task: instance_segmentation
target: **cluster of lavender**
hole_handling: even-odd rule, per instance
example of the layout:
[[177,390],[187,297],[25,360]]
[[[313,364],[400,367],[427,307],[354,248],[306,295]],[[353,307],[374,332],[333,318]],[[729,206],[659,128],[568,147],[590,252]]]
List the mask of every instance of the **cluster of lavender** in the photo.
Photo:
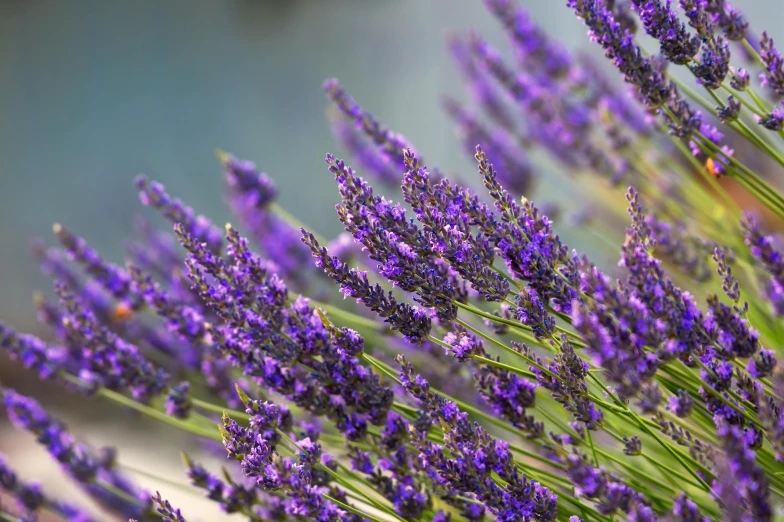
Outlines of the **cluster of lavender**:
[[[281,209],[273,182],[252,163],[220,152],[229,203],[240,225],[222,229],[143,176],[136,180],[141,202],[169,220],[173,233],[139,219],[139,238],[128,243],[126,264],[112,264],[66,227],[53,227],[59,246],[32,245],[42,270],[54,280],[54,297],[36,297],[39,320],[51,330],[43,339],[0,324],[0,348],[21,368],[88,400],[107,399],[207,442],[199,459],[184,455],[184,487],[230,515],[252,521],[393,522],[510,521],[773,521],[784,498],[784,371],[777,362],[784,337],[784,257],[774,232],[784,217],[784,197],[776,189],[778,168],[784,166],[784,62],[767,32],[755,39],[740,11],[722,0],[567,0],[630,89],[619,89],[610,74],[588,57],[573,56],[541,30],[524,9],[507,0],[484,0],[510,40],[515,60],[508,61],[478,35],[449,37],[449,48],[466,82],[471,101],[443,100],[463,146],[475,159],[474,175],[452,176],[428,167],[409,141],[367,112],[333,79],[323,85],[334,106],[330,123],[352,161],[325,156],[337,187],[337,216],[346,231],[329,242]],[[0,460],[0,519],[15,522],[44,519],[92,521],[91,512],[137,522],[197,520],[196,510],[142,490],[126,475],[134,471],[114,449],[95,450],[76,439],[35,400],[0,386],[4,410],[14,426],[30,433],[97,504],[88,510],[59,500]],[[529,200],[537,181],[537,153],[550,156],[574,184],[591,183],[573,224],[596,245],[609,244],[620,262],[610,267],[568,247],[556,231],[559,208]],[[694,84],[668,75],[667,66],[687,66]],[[658,55],[642,47],[642,32],[658,42]],[[348,300],[333,300],[329,279]],[[764,176],[748,165],[764,165]]]

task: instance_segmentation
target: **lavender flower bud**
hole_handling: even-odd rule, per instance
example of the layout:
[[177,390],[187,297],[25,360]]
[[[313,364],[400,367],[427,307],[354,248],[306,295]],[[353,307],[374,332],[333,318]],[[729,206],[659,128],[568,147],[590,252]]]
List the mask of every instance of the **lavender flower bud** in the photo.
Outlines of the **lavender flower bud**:
[[638,456],[642,454],[642,443],[638,436],[634,436],[630,438],[626,437],[623,438],[624,444],[624,454],[628,456]]
[[784,105],[780,104],[773,108],[772,112],[760,116],[754,115],[760,125],[769,130],[776,132],[781,131],[784,127]]
[[168,500],[164,500],[159,492],[156,492],[156,494],[152,496],[152,500],[158,505],[157,511],[161,516],[164,522],[186,522],[179,509],[174,509]]
[[169,389],[166,395],[165,404],[166,413],[180,419],[184,419],[188,418],[192,406],[190,398],[190,382],[186,381],[182,381]]
[[743,105],[733,96],[728,96],[726,107],[722,108],[717,108],[717,115],[720,121],[725,124],[731,123],[737,120],[740,114]]
[[372,285],[368,282],[367,274],[354,269],[349,269],[347,265],[335,257],[330,258],[327,249],[321,246],[312,234],[303,229],[303,242],[310,247],[316,260],[316,265],[324,269],[325,273],[339,284],[342,292],[348,297],[353,297],[378,314],[394,329],[399,331],[411,342],[418,344],[425,341],[430,332],[431,322],[429,315],[422,310],[397,301],[390,292],[386,293],[378,284]]
[[750,214],[745,214],[741,222],[746,244],[753,256],[767,273],[769,277],[764,288],[764,295],[772,305],[776,315],[784,315],[784,257],[773,245],[772,237],[764,235],[756,219]]
[[760,78],[762,85],[768,87],[777,97],[784,97],[784,61],[781,55],[775,46],[773,39],[768,36],[767,32],[763,32],[760,44],[760,56],[765,67],[764,72],[760,74]]
[[746,91],[750,84],[750,76],[746,69],[741,68],[739,69],[732,67],[730,69],[732,73],[730,84],[733,89],[740,91]]
[[135,180],[141,202],[146,206],[150,206],[158,210],[173,224],[180,224],[191,234],[207,244],[209,249],[214,253],[220,252],[222,245],[222,232],[203,216],[196,216],[192,208],[185,205],[181,200],[171,197],[160,183],[148,180],[145,176],[140,176]]
[[639,15],[647,34],[660,41],[660,52],[670,61],[677,64],[687,64],[699,51],[701,41],[699,37],[690,35],[685,29],[685,25],[679,21],[677,15],[670,9],[671,1],[667,1],[666,6],[661,0],[630,0]]
[[677,395],[669,398],[668,401],[669,402],[668,409],[677,416],[681,418],[685,418],[689,416],[694,405],[694,401],[689,394],[688,391],[679,390]]

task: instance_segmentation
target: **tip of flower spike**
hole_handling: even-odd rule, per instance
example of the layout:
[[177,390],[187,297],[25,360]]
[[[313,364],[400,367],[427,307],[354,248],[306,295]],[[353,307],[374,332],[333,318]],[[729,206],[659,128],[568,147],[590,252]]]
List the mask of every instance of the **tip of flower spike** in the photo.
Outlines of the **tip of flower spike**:
[[145,187],[148,183],[148,179],[145,175],[141,174],[139,174],[135,179],[135,185],[137,189],[141,189]]
[[232,229],[233,228],[230,222],[227,222],[224,226],[226,232],[230,232]]
[[328,91],[337,87],[339,87],[339,80],[336,78],[332,78],[325,80],[323,84],[322,85],[323,90]]
[[182,459],[184,463],[188,468],[192,468],[193,466],[193,462],[187,453],[183,451],[183,452],[180,453]]
[[316,311],[324,326],[329,329],[332,325],[331,321],[327,317],[325,312],[320,308],[316,308]]
[[59,223],[55,223],[52,225],[52,229],[54,233],[55,234],[59,234],[62,232],[63,228],[61,224]]
[[[238,397],[239,397],[243,404],[247,405],[251,400],[249,396],[243,391],[239,385],[239,384],[235,383],[235,389],[237,393]],[[224,414],[225,416],[225,411]]]
[[225,163],[229,161],[231,159],[231,155],[225,151],[221,149],[216,149],[215,153],[217,158],[221,163]]

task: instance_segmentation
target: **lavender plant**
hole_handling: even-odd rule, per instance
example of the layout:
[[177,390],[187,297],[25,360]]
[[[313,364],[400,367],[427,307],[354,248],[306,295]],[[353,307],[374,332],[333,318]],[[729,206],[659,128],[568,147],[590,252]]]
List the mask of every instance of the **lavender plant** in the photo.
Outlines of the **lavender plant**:
[[[510,0],[484,0],[508,37],[514,58],[507,60],[478,35],[452,35],[448,43],[469,90],[470,101],[444,100],[463,147],[475,158],[475,174],[432,171],[406,137],[387,128],[331,79],[323,87],[335,106],[329,120],[350,161],[326,154],[327,168],[336,181],[337,217],[347,232],[329,241],[279,207],[273,181],[250,162],[220,153],[229,202],[240,226],[221,229],[144,176],[136,180],[141,202],[169,220],[173,233],[141,221],[124,265],[112,264],[61,224],[53,227],[59,246],[33,245],[42,270],[54,279],[54,298],[37,297],[38,318],[51,330],[45,340],[0,323],[0,347],[22,369],[88,400],[108,400],[180,430],[208,444],[204,464],[185,454],[180,487],[212,501],[226,513],[252,521],[682,521],[769,521],[779,519],[784,499],[784,372],[777,363],[784,340],[784,257],[774,235],[784,217],[784,197],[778,187],[784,162],[784,79],[781,56],[767,32],[754,39],[741,12],[724,0],[566,0],[628,86],[624,90],[601,64],[586,56],[573,56],[539,29],[525,10]],[[183,521],[197,515],[135,485],[122,453],[80,442],[36,400],[0,386],[5,411],[15,427],[29,432],[108,516],[115,519]],[[607,267],[568,247],[556,232],[558,208],[532,202],[542,155],[555,162],[575,185],[590,183],[585,207],[571,223],[620,256],[617,267]],[[0,460],[0,489],[14,502],[0,507],[1,519],[16,522],[41,519],[92,520],[84,509],[56,498]],[[687,67],[694,83],[669,76],[668,65]],[[656,40],[658,54],[642,47],[642,32]],[[211,471],[211,452],[225,460],[222,472]],[[623,244],[615,244],[604,231],[625,230]],[[322,291],[332,280],[340,292]]]

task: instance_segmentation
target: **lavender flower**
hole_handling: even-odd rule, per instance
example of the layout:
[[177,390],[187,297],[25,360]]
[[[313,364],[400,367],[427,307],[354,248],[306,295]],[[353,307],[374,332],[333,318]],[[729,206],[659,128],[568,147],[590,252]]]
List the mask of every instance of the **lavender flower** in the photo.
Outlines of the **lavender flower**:
[[99,323],[96,317],[80,303],[77,297],[61,284],[56,284],[56,290],[65,309],[63,324],[72,339],[82,344],[82,356],[80,361],[79,378],[88,385],[103,386],[112,389],[128,388],[137,399],[146,400],[162,393],[167,388],[169,376],[161,369],[157,368],[143,356],[138,347],[129,343]]
[[226,477],[226,480],[222,480],[209,472],[202,466],[193,462],[189,457],[184,456],[188,470],[188,477],[194,486],[204,491],[207,498],[219,504],[222,510],[228,514],[237,513],[250,513],[254,505],[258,502],[260,497],[263,493],[251,486],[246,486],[237,483]]
[[0,453],[0,491],[4,491],[14,497],[20,510],[31,520],[35,520],[36,512],[46,509],[73,522],[89,522],[93,519],[79,508],[71,504],[54,500],[45,494],[40,484],[22,481]]
[[267,174],[260,172],[252,162],[240,160],[230,155],[223,155],[221,159],[228,189],[229,203],[234,213],[248,229],[257,243],[269,259],[274,261],[280,274],[301,287],[305,285],[307,271],[303,270],[309,263],[308,251],[300,244],[298,230],[274,212],[273,204],[277,196],[277,191]]
[[[501,520],[531,520],[554,521],[557,517],[557,495],[535,481],[530,481],[524,476],[520,476],[511,456],[507,443],[493,438],[477,424],[472,424],[454,403],[446,400],[430,390],[429,385],[401,355],[396,359],[401,368],[401,381],[408,392],[420,401],[423,407],[443,424],[445,448],[455,457],[450,459],[440,446],[424,440],[420,442],[421,457],[431,464],[441,480],[459,491],[471,492],[479,498],[489,510]],[[494,471],[505,484],[500,485],[489,478]]]
[[425,167],[420,167],[417,158],[409,151],[404,152],[407,168],[402,189],[406,202],[413,208],[418,220],[423,224],[424,234],[428,241],[430,249],[448,261],[453,269],[472,284],[473,289],[489,301],[503,301],[509,293],[509,282],[502,276],[492,270],[494,251],[489,238],[480,232],[474,236],[471,229],[472,225],[494,221],[493,216],[486,207],[477,203],[476,198],[458,186],[451,186],[446,179],[434,185],[430,182],[429,173]]
[[160,183],[148,180],[144,175],[136,178],[136,186],[139,192],[140,201],[146,206],[152,207],[158,210],[173,224],[180,224],[196,237],[205,242],[213,253],[219,253],[222,247],[220,230],[213,225],[205,216],[196,216],[192,208],[185,205],[181,200],[171,197]]
[[[405,149],[414,149],[405,137],[384,127],[369,113],[363,110],[341,87],[337,79],[330,79],[325,82],[323,86],[325,92],[345,116],[372,141],[382,153],[385,159],[395,165],[396,169],[401,173],[404,168],[404,164],[402,152]],[[377,171],[370,170],[368,174],[376,174]]]
[[[635,86],[642,101],[649,107],[658,108],[672,99],[675,94],[674,86],[669,82],[653,60],[644,58],[638,46],[633,43],[633,36],[616,21],[613,14],[602,0],[569,0],[566,5],[573,9],[589,28],[591,39],[601,44],[607,55],[624,75],[626,82]],[[699,41],[693,43],[693,39],[686,39],[682,31],[675,27],[680,38],[675,38],[672,43],[667,43],[667,48],[671,50],[674,59],[680,59],[692,52],[694,56],[699,48]],[[648,23],[658,36],[664,34],[654,27],[652,16],[647,16]],[[653,14],[660,10],[660,3],[655,3]],[[637,3],[642,6],[642,1]]]
[[774,247],[772,237],[764,235],[756,219],[750,214],[746,214],[741,222],[746,244],[749,248],[752,255],[759,263],[765,271],[768,277],[764,290],[765,296],[772,305],[777,315],[784,315],[784,259],[779,251]]
[[414,224],[406,220],[404,208],[373,194],[372,187],[354,175],[353,170],[329,154],[326,160],[340,187],[342,202],[337,208],[339,218],[354,239],[363,244],[370,258],[379,263],[378,268],[381,274],[404,291],[415,293],[414,300],[426,308],[433,308],[441,321],[448,323],[455,318],[457,311],[455,301],[465,302],[467,298],[463,283],[449,270],[447,265],[438,259],[438,254]]
[[666,4],[659,0],[630,0],[639,15],[647,34],[660,41],[660,53],[675,64],[686,64],[696,55],[700,47],[700,38],[695,35],[690,35],[671,8],[671,1],[667,0]]
[[[64,424],[53,418],[34,400],[10,390],[0,390],[3,396],[3,401],[9,418],[16,427],[30,432],[37,437],[38,442],[45,447],[52,457],[59,462],[65,471],[85,488],[90,495],[107,507],[116,509],[125,516],[144,517],[149,507],[140,501],[129,502],[129,498],[134,499],[139,498],[135,489],[123,476],[113,469],[113,461],[100,458],[84,445],[76,442],[67,430]],[[114,486],[112,490],[105,489],[101,484],[108,483]],[[117,495],[118,490],[123,496]]]
[[765,67],[764,72],[760,74],[760,78],[762,85],[766,87],[780,98],[784,96],[784,61],[781,56],[774,43],[773,39],[768,36],[767,32],[763,32],[760,44],[760,56]]
[[728,39],[732,41],[737,41],[742,40],[746,37],[748,30],[748,23],[743,15],[733,6],[725,0],[705,0],[705,10],[710,13],[713,23],[720,27]]
[[755,520],[768,521],[773,519],[772,507],[769,502],[769,479],[755,462],[755,452],[749,447],[743,434],[738,427],[725,424],[720,424],[719,433],[723,440],[727,457],[726,472],[718,474],[719,479],[713,483],[714,492],[719,499],[731,505],[736,501]]
[[313,234],[303,229],[303,240],[311,249],[316,260],[316,265],[324,270],[326,274],[340,285],[342,293],[349,297],[355,298],[376,313],[388,323],[390,327],[401,332],[410,342],[421,343],[426,340],[431,328],[431,319],[429,314],[425,311],[397,301],[390,292],[386,293],[379,284],[371,285],[368,280],[367,274],[356,269],[349,269],[347,265],[335,257],[330,257],[326,248],[321,247]]
[[533,183],[533,174],[532,167],[528,161],[522,154],[520,148],[515,146],[511,137],[502,130],[496,129],[492,131],[487,128],[455,100],[451,98],[445,98],[443,102],[445,108],[456,124],[465,150],[473,157],[476,144],[480,143],[484,144],[488,155],[494,164],[498,166],[500,175],[505,185],[509,186],[512,191],[519,194],[525,194],[529,192]]
[[59,224],[55,224],[52,228],[71,259],[75,260],[84,266],[87,273],[116,298],[127,302],[132,309],[139,306],[138,297],[132,294],[130,286],[130,277],[122,268],[106,262],[99,256],[97,252],[88,246],[85,240],[74,235]]
[[185,518],[181,514],[180,510],[173,508],[169,501],[162,498],[158,491],[152,498],[152,499],[158,506],[156,510],[161,516],[164,522],[186,522]]

